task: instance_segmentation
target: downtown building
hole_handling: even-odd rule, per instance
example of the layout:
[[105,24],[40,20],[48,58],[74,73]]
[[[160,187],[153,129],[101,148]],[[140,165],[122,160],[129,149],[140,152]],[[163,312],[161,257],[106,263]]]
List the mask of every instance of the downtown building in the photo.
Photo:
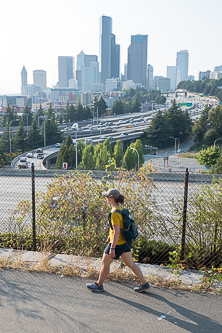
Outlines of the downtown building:
[[46,71],[42,70],[34,70],[33,73],[33,83],[35,86],[39,86],[40,87],[42,91],[46,90],[47,85],[46,76]]
[[90,92],[95,88],[91,88],[94,87],[94,85],[99,83],[99,66],[98,59],[97,55],[86,55],[82,50],[77,57],[77,62],[76,79],[78,83],[78,90],[84,92]]
[[177,88],[177,67],[175,66],[167,66],[167,78],[171,79],[170,80],[170,90],[173,91]]
[[147,55],[148,39],[148,35],[132,35],[131,38],[131,43],[129,47],[128,48],[128,54],[127,75],[127,80],[132,80],[133,82],[142,84],[145,88],[147,85]]
[[73,61],[74,60],[72,56],[59,56],[58,59],[58,86],[63,88],[68,87],[69,87],[69,80],[74,78]]
[[187,50],[183,50],[178,52],[177,53],[176,63],[177,77],[177,84],[182,81],[187,81],[188,79],[188,70],[189,54]]
[[115,36],[112,32],[112,18],[107,16],[101,16],[100,19],[100,25],[99,29],[100,41],[100,82],[104,85],[107,79],[115,78],[119,78],[120,74],[120,45],[116,44]]

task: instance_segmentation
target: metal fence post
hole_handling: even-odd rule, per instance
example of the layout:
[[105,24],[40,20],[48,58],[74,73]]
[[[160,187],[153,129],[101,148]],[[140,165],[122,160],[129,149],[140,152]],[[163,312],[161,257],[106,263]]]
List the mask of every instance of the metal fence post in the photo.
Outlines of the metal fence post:
[[183,211],[183,215],[182,228],[181,243],[181,247],[180,260],[184,260],[185,244],[186,226],[187,209],[188,191],[188,181],[189,175],[188,168],[186,168],[185,176],[184,187],[184,194]]
[[34,167],[34,163],[32,163],[31,166],[32,183],[32,225],[33,241],[33,251],[36,251],[36,233],[35,216],[35,184]]

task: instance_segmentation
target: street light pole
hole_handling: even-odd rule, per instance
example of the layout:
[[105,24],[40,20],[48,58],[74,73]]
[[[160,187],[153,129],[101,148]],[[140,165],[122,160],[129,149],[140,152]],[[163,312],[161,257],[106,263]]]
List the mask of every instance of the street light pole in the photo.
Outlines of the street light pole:
[[13,120],[9,122],[9,140],[10,150],[9,148],[10,152],[10,162],[11,160],[12,147],[11,143],[12,139],[11,138],[11,130],[10,126],[13,121],[18,121],[18,119],[13,119]]
[[45,118],[44,120],[44,147],[46,147],[46,137],[45,124]]
[[138,171],[139,169],[139,155],[138,150],[132,147],[129,148],[137,152],[138,160]]
[[77,154],[77,129],[76,131],[76,171],[78,167]]
[[175,155],[177,150],[176,149],[176,140],[180,140],[177,138],[175,138],[171,136],[170,138],[174,139],[175,141]]
[[218,140],[222,140],[222,138],[219,138],[215,140],[214,143],[214,148],[216,144],[216,143]]

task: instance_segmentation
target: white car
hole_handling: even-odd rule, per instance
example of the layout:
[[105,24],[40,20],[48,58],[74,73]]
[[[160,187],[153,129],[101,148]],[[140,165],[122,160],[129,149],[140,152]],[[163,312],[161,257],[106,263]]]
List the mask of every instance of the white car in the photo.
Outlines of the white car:
[[183,152],[183,149],[179,149],[178,148],[177,153],[179,153]]

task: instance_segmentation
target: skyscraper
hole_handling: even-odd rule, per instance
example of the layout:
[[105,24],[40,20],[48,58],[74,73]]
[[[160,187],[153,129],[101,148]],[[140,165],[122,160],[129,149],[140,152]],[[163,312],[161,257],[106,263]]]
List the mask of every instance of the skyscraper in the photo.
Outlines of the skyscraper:
[[188,79],[188,66],[189,54],[187,50],[183,50],[178,52],[177,53],[176,65],[177,69],[177,84],[182,81],[187,81]]
[[78,89],[85,92],[89,92],[91,89],[91,85],[95,83],[98,83],[99,79],[99,66],[98,59],[97,55],[86,55],[82,50],[77,57],[77,63],[76,78],[78,82]]
[[132,35],[131,38],[131,43],[128,49],[128,61],[127,74],[127,78],[128,80],[132,80],[136,83],[140,83],[144,86],[146,86],[146,82],[147,62],[147,47],[148,35]]
[[112,18],[107,16],[104,16],[100,17],[100,65],[101,79],[101,83],[105,83],[106,79],[109,79],[113,77],[119,77],[119,67],[120,59],[120,47],[115,41],[115,36],[112,32]]
[[152,66],[149,64],[148,63],[147,70],[147,83],[146,87],[147,91],[151,91],[153,88],[153,66]]
[[170,78],[170,90],[175,90],[177,85],[177,67],[175,66],[167,66],[167,78]]
[[42,70],[37,70],[33,71],[33,83],[36,87],[37,86],[41,87],[41,90],[45,90],[47,85],[46,84],[46,71]]
[[73,57],[69,56],[59,56],[58,59],[58,75],[59,81],[58,83],[59,87],[69,87],[69,80],[73,78],[74,77],[73,72]]
[[25,86],[27,86],[27,72],[25,66],[23,66],[21,73],[21,79],[22,87]]

